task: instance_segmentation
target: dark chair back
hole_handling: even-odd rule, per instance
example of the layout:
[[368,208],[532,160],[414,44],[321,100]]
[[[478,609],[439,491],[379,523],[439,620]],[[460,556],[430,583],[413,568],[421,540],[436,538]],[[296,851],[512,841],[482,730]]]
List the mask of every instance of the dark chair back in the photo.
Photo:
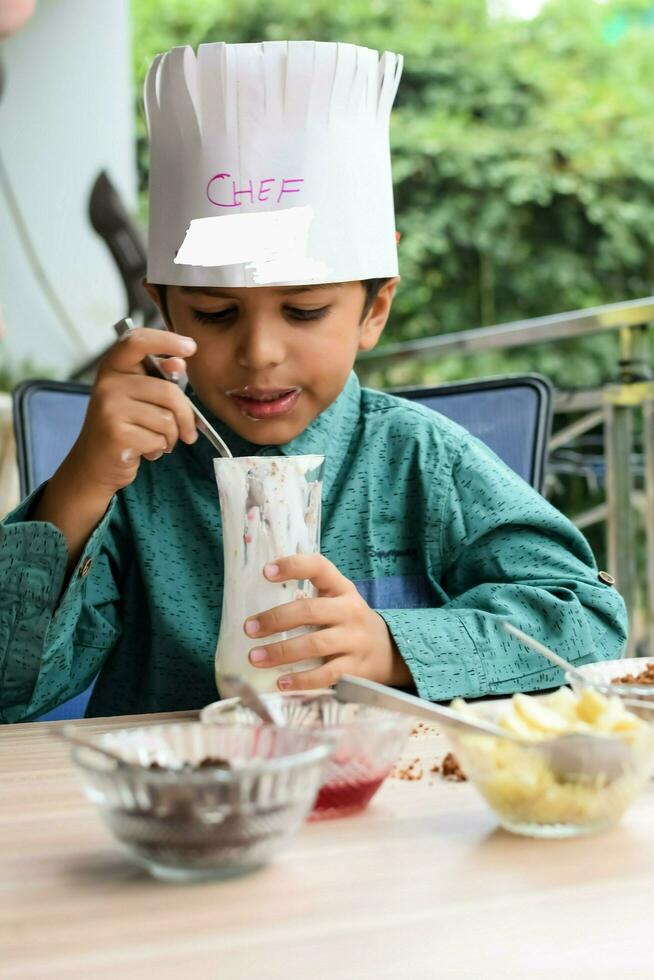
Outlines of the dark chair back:
[[13,414],[21,495],[25,497],[51,476],[59,466],[77,438],[85,416],[90,390],[89,385],[45,380],[29,380],[19,385],[13,392]]
[[[21,495],[25,497],[51,476],[62,462],[78,436],[84,419],[89,398],[89,387],[85,385],[44,380],[30,380],[19,385],[13,393],[13,414]],[[65,720],[83,717],[94,685],[90,684],[89,688],[40,717],[38,721]]]
[[393,394],[415,400],[457,422],[486,444],[515,472],[536,489],[542,490],[545,473],[548,443],[551,427],[552,386],[547,379],[539,375],[528,374],[452,383],[439,386],[394,389]]

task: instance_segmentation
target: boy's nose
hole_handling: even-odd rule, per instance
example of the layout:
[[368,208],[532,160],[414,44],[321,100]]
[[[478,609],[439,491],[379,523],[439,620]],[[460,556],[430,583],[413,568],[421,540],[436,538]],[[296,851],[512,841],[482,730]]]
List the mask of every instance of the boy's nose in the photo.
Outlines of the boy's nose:
[[285,347],[281,337],[267,318],[258,318],[256,322],[251,321],[243,327],[239,340],[237,351],[237,361],[241,366],[259,370],[279,364],[285,359]]

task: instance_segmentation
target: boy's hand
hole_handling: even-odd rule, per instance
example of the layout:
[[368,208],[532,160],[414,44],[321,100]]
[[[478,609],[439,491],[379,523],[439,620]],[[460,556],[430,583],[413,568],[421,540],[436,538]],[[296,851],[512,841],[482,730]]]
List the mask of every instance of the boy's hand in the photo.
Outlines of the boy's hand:
[[163,366],[167,371],[181,373],[185,368],[185,358],[193,354],[197,347],[192,339],[171,332],[146,328],[139,328],[132,331],[112,347],[100,364],[83,428],[66,462],[66,470],[73,470],[78,483],[86,488],[88,495],[105,496],[110,499],[113,493],[134,481],[142,457],[153,460],[170,451],[179,438],[190,444],[196,441],[197,435],[193,414],[183,393],[176,385],[161,379],[146,376],[142,361],[146,354],[169,355]]
[[304,690],[331,686],[344,674],[356,675],[385,684],[400,686],[411,683],[411,675],[394,642],[383,618],[368,606],[355,587],[329,560],[319,555],[298,555],[279,560],[266,566],[263,574],[272,582],[309,579],[319,591],[318,597],[291,601],[250,618],[244,625],[245,633],[254,640],[302,626],[316,626],[317,630],[299,637],[267,645],[257,645],[250,653],[251,662],[262,669],[321,657],[325,661],[319,668],[283,675],[277,684],[281,690]]
[[182,391],[169,381],[146,376],[142,361],[146,354],[168,355],[163,367],[170,372],[181,372],[186,368],[183,358],[194,354],[196,346],[192,339],[160,330],[140,328],[132,331],[114,345],[101,361],[82,430],[69,454],[45,486],[31,519],[53,523],[65,535],[68,552],[67,571],[71,572],[80,557],[86,542],[105,512],[115,492],[134,481],[142,457],[152,460],[172,449],[178,437],[191,444],[198,438],[193,413]]

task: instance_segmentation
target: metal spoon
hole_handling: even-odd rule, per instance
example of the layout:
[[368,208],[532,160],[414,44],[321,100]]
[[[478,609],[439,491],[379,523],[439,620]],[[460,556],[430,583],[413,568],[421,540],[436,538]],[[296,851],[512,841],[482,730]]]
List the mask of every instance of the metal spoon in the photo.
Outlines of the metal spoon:
[[[569,673],[578,683],[582,687],[589,687],[609,697],[619,697],[622,704],[629,708],[647,712],[654,712],[654,703],[645,699],[635,698],[626,698],[609,683],[605,684],[595,681],[591,682],[576,668],[562,657],[533,638],[507,622],[502,624],[505,631],[514,636],[523,643],[549,660],[554,664]],[[654,722],[654,715],[648,720]]]
[[[587,678],[570,663],[550,649],[518,628],[507,622],[503,622],[502,626],[504,630],[563,670],[568,672],[582,686],[587,687],[589,686]],[[610,689],[608,685],[598,685],[594,683],[592,686],[596,689],[600,687],[608,691]]]
[[111,750],[79,735],[73,726],[67,725],[65,726],[52,728],[49,733],[53,736],[64,740],[78,747],[90,750],[106,757],[122,767],[134,767],[135,763],[130,763],[115,751]]
[[498,726],[480,719],[473,722],[450,708],[429,702],[417,697],[362,678],[345,675],[336,683],[334,690],[335,697],[340,701],[349,701],[388,709],[417,717],[423,717],[432,721],[436,719],[446,722],[449,727],[465,730],[468,734],[471,730],[481,733],[509,739],[523,744],[523,740]]
[[[203,414],[187,396],[185,396],[195,416],[196,427],[201,434],[205,436],[222,458],[232,458],[232,454],[225,442],[210,424]],[[177,383],[179,377],[164,371],[156,357],[149,354],[142,359],[147,374]],[[114,330],[120,338],[135,328],[132,321],[129,317],[121,320],[114,324]]]
[[242,705],[254,712],[264,723],[280,727],[284,726],[284,718],[276,719],[251,685],[244,679],[236,675],[227,675],[221,678],[220,687],[220,693],[229,698],[239,698]]
[[593,781],[600,776],[610,780],[621,777],[632,765],[631,747],[616,737],[588,733],[571,733],[543,741],[523,739],[485,721],[471,720],[448,708],[361,678],[344,676],[335,685],[335,696],[341,701],[354,701],[431,719],[437,718],[448,727],[502,738],[529,748],[544,756],[553,773],[567,781]]

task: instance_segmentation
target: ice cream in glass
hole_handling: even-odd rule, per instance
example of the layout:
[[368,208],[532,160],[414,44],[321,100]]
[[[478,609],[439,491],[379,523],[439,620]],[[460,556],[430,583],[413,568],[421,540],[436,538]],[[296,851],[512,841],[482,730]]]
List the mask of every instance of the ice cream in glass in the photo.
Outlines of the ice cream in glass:
[[[222,518],[225,573],[221,624],[216,653],[216,680],[219,691],[222,675],[235,674],[247,680],[259,692],[275,691],[280,675],[311,667],[319,663],[307,661],[275,668],[256,668],[249,662],[249,651],[257,644],[243,631],[246,619],[273,607],[301,598],[309,598],[317,593],[310,581],[270,582],[262,573],[266,564],[287,556],[319,552],[323,455],[264,457],[263,456],[216,459],[214,463]],[[303,627],[266,637],[264,643],[269,644],[306,633],[310,627]]]

